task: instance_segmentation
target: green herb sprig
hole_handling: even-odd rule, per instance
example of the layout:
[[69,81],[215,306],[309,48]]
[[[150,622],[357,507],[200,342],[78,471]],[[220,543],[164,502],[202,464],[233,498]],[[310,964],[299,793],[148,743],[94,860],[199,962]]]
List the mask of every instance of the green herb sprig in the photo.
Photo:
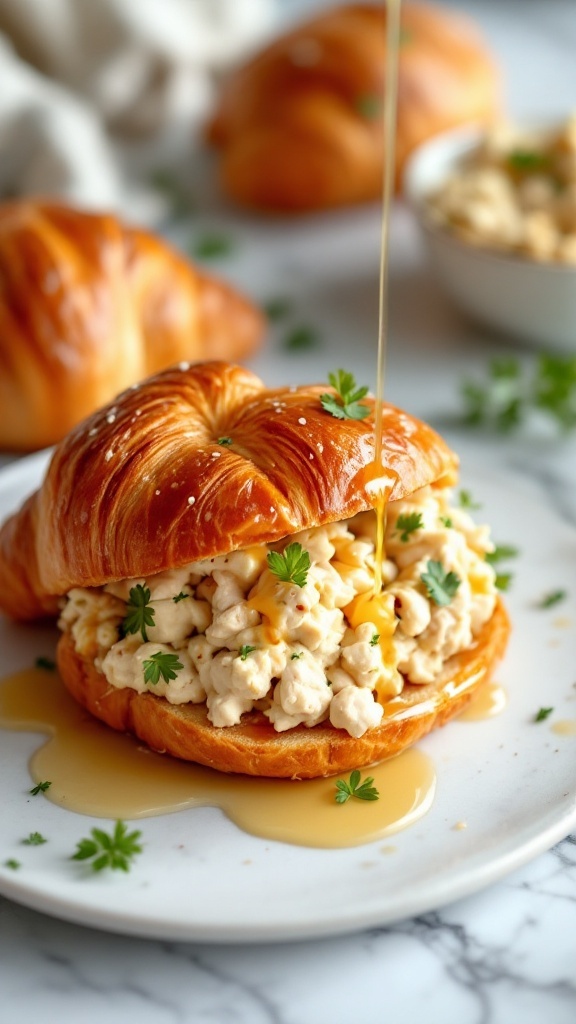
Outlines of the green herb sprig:
[[408,542],[411,534],[423,528],[422,512],[414,512],[412,513],[402,513],[397,518],[395,532],[400,534],[400,541],[404,543]]
[[267,556],[267,563],[271,572],[282,582],[293,583],[299,587],[304,587],[307,580],[307,575],[311,565],[310,554],[297,542],[293,542],[287,546],[282,554],[275,552],[269,552]]
[[554,606],[566,599],[568,593],[564,590],[560,589],[559,590],[553,591],[547,594],[539,601],[537,606],[541,609],[546,609]]
[[481,504],[475,501],[470,491],[463,489],[459,491],[458,499],[459,507],[464,510],[471,511],[479,510],[481,508]]
[[460,585],[461,581],[455,573],[445,571],[440,561],[428,560],[426,572],[421,574],[421,579],[425,586],[430,599],[440,606],[445,606],[450,604]]
[[346,419],[361,420],[370,415],[370,408],[360,401],[368,394],[368,387],[357,387],[354,376],[349,372],[339,369],[334,373],[328,373],[329,382],[337,393],[337,397],[329,393],[323,393],[320,397],[322,408],[338,419]]
[[239,656],[242,661],[246,661],[249,655],[253,652],[257,650],[257,647],[248,645],[242,645],[239,650]]
[[541,173],[547,171],[550,167],[550,159],[549,155],[543,152],[535,150],[527,150],[519,148],[511,151],[507,156],[507,161],[508,165],[512,170],[521,174],[526,174]]
[[284,350],[291,352],[297,352],[310,350],[318,347],[320,343],[320,335],[316,328],[303,324],[294,327],[286,333],[282,343]]
[[[510,558],[516,558],[519,554],[519,550],[514,546],[505,544],[496,545],[494,551],[488,552],[485,556],[485,562],[494,566]],[[508,591],[513,579],[513,574],[509,572],[496,572],[494,582],[496,588],[502,592]]]
[[374,781],[373,777],[368,777],[361,783],[361,774],[359,770],[354,770],[350,775],[348,783],[344,780],[337,780],[335,784],[336,788],[335,801],[340,804],[346,803],[349,799],[353,798],[366,801],[374,801],[379,799],[379,792],[373,785]]
[[71,859],[81,861],[93,860],[91,866],[93,871],[98,872],[106,868],[128,872],[135,856],[142,852],[142,847],[138,841],[141,837],[141,831],[135,831],[128,833],[126,824],[121,821],[117,821],[112,835],[100,828],[93,828],[90,833],[90,838],[83,838],[77,844],[77,848]]
[[51,781],[41,781],[35,786],[29,790],[30,795],[35,796],[42,792],[46,792],[51,786]]
[[130,589],[126,615],[122,623],[123,634],[135,634],[140,633],[143,641],[148,643],[147,627],[155,625],[154,610],[150,603],[151,591],[139,584]]
[[511,573],[497,573],[494,580],[494,584],[499,591],[504,592],[508,591],[512,582],[513,576]]
[[464,405],[462,419],[467,426],[488,428],[500,433],[509,433],[519,428],[536,412],[541,412],[562,431],[567,432],[576,427],[576,356],[565,357],[541,353],[535,360],[523,367],[516,357],[498,358],[491,360],[481,381],[465,380],[461,386],[461,395]]
[[486,553],[485,561],[493,565],[510,558],[514,558],[518,556],[519,552],[518,548],[511,545],[504,544],[500,545],[496,545],[494,551]]
[[31,832],[28,837],[22,840],[23,845],[36,846],[43,845],[48,841],[41,833],[37,832]]
[[381,115],[382,105],[382,100],[379,94],[373,93],[365,93],[358,96],[355,101],[356,110],[363,119],[370,121],[377,119]]
[[542,721],[546,719],[553,713],[554,709],[553,707],[541,707],[534,717],[534,721],[538,722]]
[[204,234],[196,240],[191,249],[191,254],[198,259],[218,259],[224,257],[228,257],[235,250],[235,244],[231,237],[223,234],[213,232]]
[[177,672],[183,669],[183,665],[179,660],[178,656],[172,653],[159,651],[153,654],[150,658],[143,661],[144,681],[153,685],[157,685],[161,678],[167,683],[177,678]]
[[54,671],[56,668],[56,662],[52,659],[45,656],[38,656],[35,661],[35,667],[49,671]]

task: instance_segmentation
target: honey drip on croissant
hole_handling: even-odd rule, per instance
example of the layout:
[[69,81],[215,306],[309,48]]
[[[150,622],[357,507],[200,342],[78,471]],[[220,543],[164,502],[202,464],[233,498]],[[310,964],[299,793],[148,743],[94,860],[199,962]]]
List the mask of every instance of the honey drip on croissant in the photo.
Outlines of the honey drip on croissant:
[[385,557],[384,542],[386,519],[386,506],[394,479],[389,473],[384,474],[382,467],[382,406],[384,395],[385,357],[386,353],[388,322],[388,285],[390,214],[394,187],[395,147],[398,89],[398,61],[400,41],[400,18],[401,0],[388,0],[387,7],[386,34],[387,59],[384,86],[383,126],[385,155],[383,173],[382,214],[379,290],[379,309],[376,400],[375,407],[375,448],[374,465],[368,487],[376,512],[376,538],[374,594],[378,595],[382,588],[382,563]]

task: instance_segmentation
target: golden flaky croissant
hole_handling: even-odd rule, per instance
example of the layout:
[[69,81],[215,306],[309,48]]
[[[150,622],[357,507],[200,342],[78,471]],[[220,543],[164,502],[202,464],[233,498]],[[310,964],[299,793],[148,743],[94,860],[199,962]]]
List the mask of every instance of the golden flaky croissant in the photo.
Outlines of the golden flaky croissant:
[[227,284],[198,270],[161,239],[148,232],[125,225],[114,216],[89,213],[54,203],[23,200],[0,204],[0,450],[28,451],[57,442],[80,420],[129,385],[177,361],[216,358],[242,359],[258,345],[264,330],[263,318],[254,305]]
[[340,399],[330,387],[315,386],[269,390],[249,370],[215,362],[170,369],[127,391],[75,429],[57,448],[40,489],[0,529],[0,608],[13,618],[30,619],[56,610],[58,596],[68,595],[60,615],[59,671],[77,701],[113,728],[130,731],[154,749],[225,771],[284,777],[314,777],[358,767],[395,754],[458,712],[491,672],[507,643],[508,619],[494,587],[495,573],[484,554],[492,548],[484,528],[474,526],[466,512],[449,507],[447,494],[456,479],[457,459],[432,428],[390,405],[382,407],[382,469],[389,491],[381,589],[375,585],[375,516],[370,482],[374,475],[374,401],[367,397],[368,418],[337,418]]
[[[210,142],[221,150],[221,174],[224,190],[236,201],[256,209],[287,212],[308,211],[375,199],[381,194],[383,167],[382,103],[386,64],[385,11],[384,3],[359,3],[330,8],[279,37],[230,76],[224,86],[207,134]],[[437,133],[468,122],[486,122],[493,119],[499,107],[499,79],[493,59],[475,26],[459,15],[433,6],[403,3],[399,66],[396,171],[398,184],[408,156],[420,144]]]

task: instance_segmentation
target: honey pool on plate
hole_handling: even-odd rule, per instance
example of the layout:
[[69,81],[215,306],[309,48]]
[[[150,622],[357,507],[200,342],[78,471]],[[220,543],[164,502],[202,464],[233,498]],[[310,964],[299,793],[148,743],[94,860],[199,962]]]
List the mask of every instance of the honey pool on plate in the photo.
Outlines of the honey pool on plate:
[[335,803],[335,778],[302,781],[231,776],[152,752],[127,735],[115,732],[92,717],[71,699],[57,673],[36,668],[14,674],[0,683],[0,726],[13,730],[44,733],[49,736],[30,759],[30,773],[35,782],[50,780],[51,785],[44,795],[53,802],[74,812],[113,819],[139,819],[199,806],[218,806],[239,827],[250,834],[297,845],[323,848],[356,846],[381,839],[414,824],[432,806],[437,776],[430,758],[417,749],[410,749],[395,758],[363,770],[362,777],[372,776],[380,798],[370,802],[352,799],[343,805]]

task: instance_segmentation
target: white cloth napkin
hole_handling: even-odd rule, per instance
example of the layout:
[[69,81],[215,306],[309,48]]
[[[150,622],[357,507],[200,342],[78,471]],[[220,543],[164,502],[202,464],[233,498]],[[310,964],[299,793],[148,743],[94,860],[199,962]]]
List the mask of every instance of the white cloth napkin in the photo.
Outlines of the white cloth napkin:
[[156,166],[160,166],[162,152],[167,163],[177,160],[192,145],[212,103],[218,75],[270,33],[275,5],[274,0],[0,0],[0,83],[0,199],[8,195],[41,194],[62,197],[87,207],[130,210],[138,219],[153,221],[161,211],[146,193],[125,180],[120,153],[123,144],[142,145],[142,153],[154,151]]

